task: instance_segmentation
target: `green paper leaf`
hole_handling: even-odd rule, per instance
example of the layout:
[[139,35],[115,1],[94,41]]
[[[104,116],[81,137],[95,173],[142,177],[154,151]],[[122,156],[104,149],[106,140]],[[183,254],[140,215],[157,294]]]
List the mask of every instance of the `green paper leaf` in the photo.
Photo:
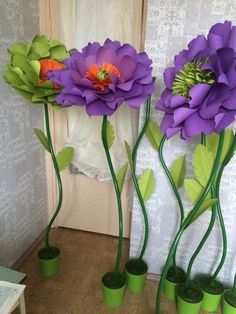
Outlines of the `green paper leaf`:
[[48,152],[50,152],[50,151],[47,138],[43,131],[41,129],[35,128],[33,130],[36,135],[41,143]]
[[[232,129],[226,129],[225,131],[224,142],[221,157],[221,162],[223,162],[230,149],[233,142],[234,137],[234,133]],[[218,145],[219,139],[219,135],[215,133],[213,133],[209,136],[207,136],[206,144],[208,148],[213,154],[214,158],[216,156]]]
[[24,83],[19,77],[19,76],[12,71],[11,66],[7,65],[6,67],[5,65],[4,72],[4,80],[12,85],[16,87],[23,85],[24,85]]
[[69,54],[67,52],[65,47],[63,46],[55,46],[57,47],[50,48],[50,57],[59,61],[63,61],[64,59],[69,57]]
[[27,58],[22,55],[18,54],[17,54],[12,57],[12,63],[13,67],[18,67],[23,70],[27,78],[31,83],[36,84],[37,84],[39,79],[37,74],[34,71],[32,67],[27,59]]
[[205,187],[211,174],[214,162],[214,158],[212,153],[208,148],[201,144],[198,144],[195,150],[193,162],[195,176],[196,176],[201,185]]
[[119,170],[117,174],[117,177],[118,185],[120,193],[122,192],[125,180],[125,178],[128,166],[128,163],[125,163]]
[[[193,179],[185,179],[184,182],[185,190],[190,201],[194,204],[198,201],[204,190],[204,188],[197,180]],[[211,197],[208,194],[207,198]]]
[[38,77],[39,77],[40,73],[40,67],[41,69],[40,64],[38,60],[33,60],[29,61],[29,62],[32,68]]
[[31,46],[30,53],[30,54],[32,53],[36,53],[41,56],[39,57],[42,58],[49,57],[50,55],[50,51],[49,53],[50,44],[49,46],[48,42],[33,42]]
[[130,147],[128,143],[125,141],[124,140],[127,155],[129,163],[131,168],[133,168],[133,167],[132,152]]
[[185,156],[180,156],[179,158],[174,161],[170,168],[170,172],[175,184],[177,188],[180,188],[182,185],[184,181],[186,170],[186,161]]
[[26,57],[27,57],[30,47],[30,44],[16,43],[12,45],[11,49],[9,49],[9,53],[12,55],[17,53],[22,55]]
[[111,123],[107,120],[106,133],[106,137],[108,149],[110,149],[112,146],[115,138],[115,134],[114,129]]
[[153,121],[149,121],[146,131],[146,135],[152,147],[157,151],[158,151],[161,140],[163,136],[163,135],[160,130],[159,126]]
[[193,223],[194,221],[208,209],[212,209],[210,208],[219,200],[215,198],[212,199],[208,198],[210,199],[206,199],[204,202],[193,217],[189,224]]
[[138,183],[142,197],[144,201],[148,201],[151,197],[154,191],[155,185],[155,181],[154,174],[152,169],[148,169],[139,177],[138,182]]
[[66,147],[60,151],[56,157],[58,165],[60,171],[62,171],[68,167],[72,161],[73,160],[74,152],[74,148],[72,147]]

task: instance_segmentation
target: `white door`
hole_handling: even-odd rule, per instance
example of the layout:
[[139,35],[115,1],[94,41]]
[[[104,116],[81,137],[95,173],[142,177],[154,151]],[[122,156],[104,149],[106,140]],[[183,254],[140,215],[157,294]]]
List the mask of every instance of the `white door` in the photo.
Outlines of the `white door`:
[[[66,0],[60,0],[59,13],[59,21],[50,24],[55,25],[59,25],[60,35],[60,40],[65,43],[68,48],[77,47],[75,48],[80,49],[90,41],[97,41],[102,42],[107,38],[109,38],[131,43],[139,50],[141,49],[144,9],[145,0],[98,0],[73,0],[69,2]],[[118,235],[118,216],[115,192],[111,182],[99,182],[95,180],[79,174],[72,174],[67,170],[62,173],[62,178],[64,190],[64,198],[61,212],[55,225],[71,228],[113,235]],[[68,116],[68,109],[63,109],[59,111],[51,111],[51,126],[54,130],[54,140],[55,150],[58,151],[64,147],[68,133],[70,120]],[[124,236],[129,238],[130,212],[132,197],[130,194],[129,182],[126,182],[124,188],[122,196],[123,206]],[[47,165],[48,169],[49,187],[49,205],[55,208],[57,200],[56,195],[56,186],[55,175],[48,159]],[[53,11],[53,0],[49,9]]]

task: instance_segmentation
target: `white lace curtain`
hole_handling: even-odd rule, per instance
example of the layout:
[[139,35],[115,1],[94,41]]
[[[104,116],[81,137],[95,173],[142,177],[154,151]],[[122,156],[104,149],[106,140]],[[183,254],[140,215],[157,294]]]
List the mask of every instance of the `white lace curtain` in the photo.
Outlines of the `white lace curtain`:
[[[98,0],[59,0],[59,36],[69,49],[74,48],[80,49],[89,42],[97,41],[103,43],[106,38],[120,41],[123,43],[127,42],[135,46],[139,52],[143,45],[146,4],[146,0]],[[83,108],[75,107],[68,109],[68,135],[67,144],[75,147],[75,157],[73,163],[80,171],[88,176],[102,181],[110,179],[110,175],[102,145],[101,138],[101,117],[89,117]],[[138,123],[138,112],[123,105],[119,109],[110,119],[116,133],[116,138],[111,151],[116,171],[127,159],[124,147],[124,139],[132,146],[137,135]]]

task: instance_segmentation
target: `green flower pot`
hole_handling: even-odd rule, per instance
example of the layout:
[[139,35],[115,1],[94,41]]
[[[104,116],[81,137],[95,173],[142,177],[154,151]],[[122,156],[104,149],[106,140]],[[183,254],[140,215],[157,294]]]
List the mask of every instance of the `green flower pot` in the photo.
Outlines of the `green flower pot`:
[[226,290],[223,297],[223,307],[222,305],[223,310],[222,314],[236,314],[236,299],[233,295],[232,290]]
[[219,307],[222,296],[224,292],[224,286],[219,282],[215,280],[213,284],[211,283],[211,279],[210,277],[207,277],[199,279],[199,285],[201,288],[203,292],[203,299],[201,307],[204,311],[211,312],[217,312]]
[[126,279],[124,275],[120,273],[110,272],[105,274],[102,278],[102,287],[104,302],[107,305],[111,307],[116,307],[122,304],[124,296],[126,285]]
[[186,274],[184,270],[179,267],[174,268],[172,265],[169,269],[167,276],[164,283],[164,293],[166,297],[170,300],[175,301],[176,299],[176,285],[184,282],[186,278]]
[[148,266],[147,266],[146,262],[140,259],[132,259],[127,262],[125,266],[125,270],[127,277],[127,287],[130,291],[135,292],[139,292],[143,290],[144,289],[147,273]]
[[179,285],[178,285],[176,290],[177,292],[177,304],[178,314],[198,314],[200,313],[201,305],[203,297],[203,294],[200,288],[195,285],[196,284],[191,283],[190,287],[186,290],[184,287],[184,283]]
[[48,251],[46,248],[43,248],[38,251],[38,257],[40,269],[42,276],[47,277],[52,276],[57,274],[59,269],[60,249],[56,247],[50,247]]

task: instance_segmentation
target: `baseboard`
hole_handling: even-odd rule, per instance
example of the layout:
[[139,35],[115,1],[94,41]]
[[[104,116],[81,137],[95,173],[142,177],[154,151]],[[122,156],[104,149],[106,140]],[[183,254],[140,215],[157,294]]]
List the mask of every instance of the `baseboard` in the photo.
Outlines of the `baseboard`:
[[148,273],[147,275],[147,279],[153,280],[156,281],[160,281],[160,275],[151,273]]
[[46,229],[41,232],[41,233],[36,239],[25,251],[17,260],[11,267],[11,268],[15,270],[19,270],[19,269],[31,254],[35,248],[39,245],[39,243],[43,240],[45,232]]

